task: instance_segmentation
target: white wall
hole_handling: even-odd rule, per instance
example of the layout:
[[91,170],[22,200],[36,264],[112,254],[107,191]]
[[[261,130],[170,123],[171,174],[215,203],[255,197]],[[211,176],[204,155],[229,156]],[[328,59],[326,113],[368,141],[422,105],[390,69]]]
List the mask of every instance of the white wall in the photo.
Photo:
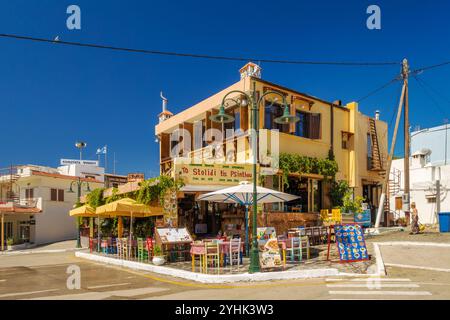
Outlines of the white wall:
[[[42,244],[72,239],[76,239],[76,226],[75,219],[69,216],[69,212],[73,207],[76,202],[76,184],[72,185],[75,193],[68,193],[72,179],[39,176],[32,176],[18,179],[21,189],[21,197],[24,197],[24,188],[34,188],[34,198],[38,199],[38,205],[43,212],[35,214],[36,223],[34,227],[34,236],[32,231],[31,237],[35,244]],[[64,202],[51,201],[51,188],[61,189],[64,190]],[[90,183],[91,189],[102,187],[102,183]],[[86,188],[83,184],[82,189],[82,195],[86,194]]]
[[99,181],[103,182],[104,180],[104,169],[105,168],[96,166],[88,165],[76,164],[72,164],[70,165],[62,166],[58,167],[58,170],[60,174],[80,177],[92,177]]
[[[415,202],[419,215],[419,222],[425,224],[437,224],[436,209],[436,203],[429,201],[427,196],[434,195],[436,194],[436,180],[440,179],[441,189],[440,195],[441,199],[441,208],[440,212],[450,212],[450,165],[444,166],[435,166],[427,165],[423,167],[412,166],[410,169],[410,203]],[[403,196],[404,188],[404,176],[403,159],[393,160],[392,165],[391,174],[395,168],[401,171],[400,190],[397,194],[390,194],[390,202],[391,210],[395,210],[395,198]],[[396,211],[400,216],[404,216],[404,212],[401,210]]]

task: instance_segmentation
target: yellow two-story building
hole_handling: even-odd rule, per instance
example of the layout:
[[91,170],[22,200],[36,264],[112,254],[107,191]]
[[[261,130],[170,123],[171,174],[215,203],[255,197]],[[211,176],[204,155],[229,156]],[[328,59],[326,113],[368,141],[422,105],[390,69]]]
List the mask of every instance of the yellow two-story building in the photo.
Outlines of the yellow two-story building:
[[[322,208],[330,209],[332,205],[329,197],[330,181],[320,174],[306,173],[289,174],[288,183],[282,182],[282,173],[276,165],[280,154],[296,154],[317,159],[333,158],[339,167],[335,180],[346,180],[354,191],[354,196],[363,196],[373,209],[377,207],[387,153],[387,124],[379,119],[378,114],[373,118],[361,113],[356,102],[351,102],[344,105],[339,101],[331,102],[261,79],[261,70],[257,64],[247,63],[240,71],[240,80],[210,97],[174,115],[167,109],[167,100],[163,97],[163,110],[154,131],[160,142],[160,159],[161,173],[167,173],[186,181],[179,200],[178,215],[178,225],[186,226],[194,233],[212,233],[228,231],[239,233],[242,216],[240,209],[221,204],[197,203],[196,199],[199,194],[239,183],[244,180],[251,181],[252,148],[249,130],[251,126],[251,108],[240,93],[231,94],[225,102],[225,111],[235,119],[231,122],[223,124],[212,121],[211,116],[218,113],[224,96],[231,91],[238,90],[258,97],[269,91],[274,91],[279,94],[267,95],[260,104],[258,120],[260,135],[258,165],[258,181],[267,187],[298,195],[299,199],[293,203],[265,206],[263,211],[294,212],[317,216]],[[274,120],[283,114],[280,96],[284,96],[292,114],[300,118],[296,124],[279,124]]]

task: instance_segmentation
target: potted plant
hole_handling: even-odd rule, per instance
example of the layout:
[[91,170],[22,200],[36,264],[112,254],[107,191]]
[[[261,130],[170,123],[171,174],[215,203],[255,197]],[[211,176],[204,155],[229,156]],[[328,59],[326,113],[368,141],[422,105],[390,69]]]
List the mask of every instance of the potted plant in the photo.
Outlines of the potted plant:
[[407,222],[405,217],[400,217],[396,220],[396,224],[399,226],[405,227],[407,226]]
[[13,250],[14,239],[12,238],[7,238],[7,250]]
[[152,259],[152,263],[155,265],[163,265],[165,262],[165,258],[163,254],[162,255],[162,250],[160,246],[156,245],[154,248],[154,254]]

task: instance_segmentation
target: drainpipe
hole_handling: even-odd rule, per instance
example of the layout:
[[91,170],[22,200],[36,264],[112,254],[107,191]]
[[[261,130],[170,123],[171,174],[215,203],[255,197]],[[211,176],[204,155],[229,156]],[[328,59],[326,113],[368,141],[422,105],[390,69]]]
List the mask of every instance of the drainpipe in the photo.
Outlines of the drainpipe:
[[1,218],[1,251],[4,251],[4,213],[2,213]]

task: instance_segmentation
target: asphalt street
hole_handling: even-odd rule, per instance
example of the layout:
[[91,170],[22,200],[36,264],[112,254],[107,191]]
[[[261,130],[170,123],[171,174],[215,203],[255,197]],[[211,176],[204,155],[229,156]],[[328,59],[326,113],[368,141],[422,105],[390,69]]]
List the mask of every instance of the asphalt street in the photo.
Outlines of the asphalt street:
[[[394,267],[387,267],[388,276],[381,278],[370,278],[356,277],[315,279],[228,284],[203,284],[165,276],[95,263],[76,258],[73,252],[39,253],[0,257],[0,299],[152,299],[253,299],[377,299],[450,299],[450,272]],[[80,288],[69,288],[67,284],[70,273],[74,266],[80,270]],[[406,253],[403,260],[394,255],[398,262],[409,261]],[[435,255],[440,255],[440,251],[435,251]],[[414,251],[407,250],[414,255]]]

